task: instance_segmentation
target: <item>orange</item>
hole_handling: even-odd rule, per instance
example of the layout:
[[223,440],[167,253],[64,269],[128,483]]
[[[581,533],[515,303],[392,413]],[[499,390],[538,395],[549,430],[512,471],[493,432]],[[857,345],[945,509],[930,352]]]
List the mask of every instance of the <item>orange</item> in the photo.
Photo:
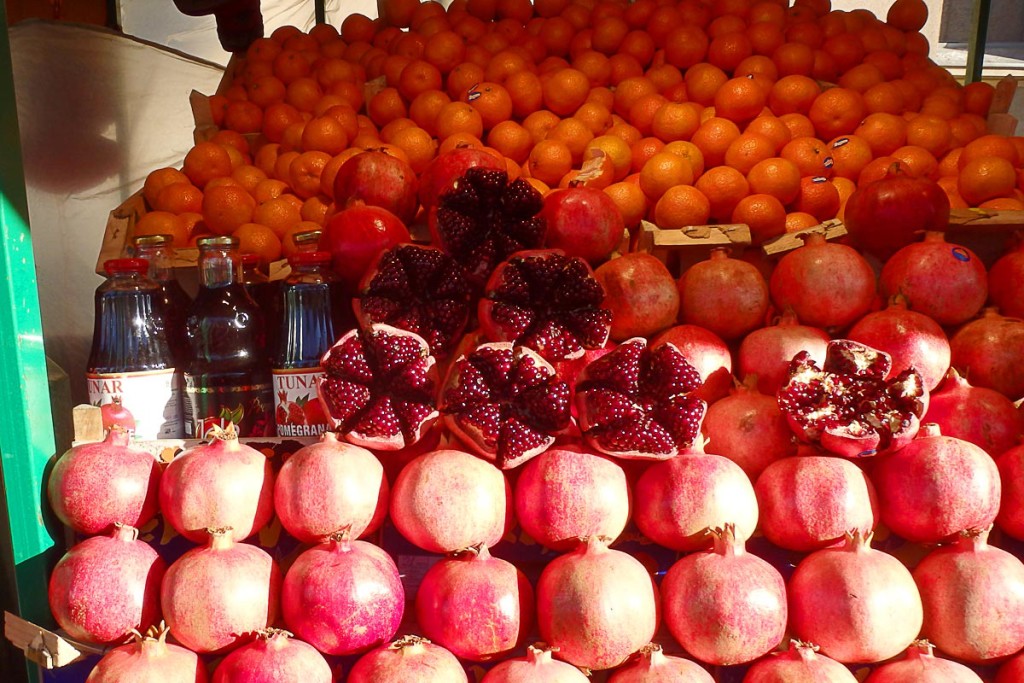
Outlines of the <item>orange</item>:
[[255,254],[259,256],[261,265],[266,268],[271,262],[281,259],[282,251],[281,239],[269,227],[256,223],[248,222],[239,226],[232,234],[239,239],[239,250],[244,254]]
[[151,211],[140,215],[133,228],[133,235],[138,236],[164,234],[171,235],[173,239],[173,246],[181,248],[187,246],[190,232],[185,219],[178,215],[164,211]]
[[367,102],[366,106],[367,114],[376,126],[382,126],[394,119],[407,117],[407,109],[404,101],[396,87],[385,87],[371,97]]
[[813,70],[815,57],[814,49],[810,46],[799,42],[789,41],[779,46],[772,52],[771,57],[777,66],[779,75],[783,77],[791,75],[811,76]]
[[789,131],[792,139],[799,137],[815,137],[815,132],[814,127],[809,118],[803,114],[797,113],[790,113],[779,116],[780,121],[782,121]]
[[267,179],[267,174],[261,169],[253,165],[243,165],[232,172],[232,178],[248,191],[252,193],[259,182]]
[[322,87],[314,78],[306,76],[287,83],[285,101],[293,106],[300,111],[305,112],[312,112],[324,94]]
[[770,58],[763,55],[751,55],[740,62],[733,71],[733,76],[738,77],[757,76],[762,77],[772,84],[776,82],[778,78],[778,73],[776,65]]
[[678,140],[689,140],[700,126],[699,114],[691,104],[683,103],[665,102],[657,109],[651,123],[651,131],[653,135],[666,142]]
[[887,176],[889,169],[893,167],[893,164],[899,164],[902,168],[902,163],[894,157],[890,156],[883,156],[875,158],[863,168],[857,179],[858,186],[862,187]]
[[949,122],[936,116],[925,114],[921,114],[908,121],[906,125],[907,136],[906,144],[924,148],[937,158],[943,155],[952,145],[952,132]]
[[838,73],[844,73],[852,70],[861,63],[865,55],[865,51],[859,35],[851,33],[840,33],[826,38],[822,45],[822,52],[829,57],[834,64]]
[[560,121],[548,131],[546,139],[563,141],[571,152],[573,165],[576,166],[580,164],[583,158],[583,152],[594,137],[592,133],[580,120],[570,117]]
[[609,107],[602,103],[593,101],[588,99],[572,116],[582,122],[594,135],[598,135],[606,131],[611,124],[611,111]]
[[443,106],[451,101],[450,97],[444,91],[432,90],[420,94],[409,105],[408,115],[418,126],[431,133],[436,133],[435,123],[438,114]]
[[745,129],[744,132],[760,134],[772,141],[774,148],[774,154],[778,154],[785,145],[792,139],[792,135],[789,129],[781,119],[775,116],[769,115],[763,115],[757,117],[750,122]]
[[842,221],[846,204],[849,198],[856,189],[856,185],[854,181],[848,178],[840,177],[834,177],[829,180],[836,188],[839,193],[840,199],[840,207],[836,215]]
[[591,40],[593,49],[607,55],[612,55],[616,53],[630,29],[628,23],[620,17],[610,17],[595,21],[593,13],[591,17],[593,33]]
[[662,151],[651,156],[644,164],[640,171],[639,183],[646,196],[653,201],[657,201],[669,188],[679,185],[691,185],[694,179],[692,167],[686,159],[672,153]]
[[736,223],[743,223],[749,225],[752,243],[760,244],[769,239],[785,233],[786,229],[786,211],[782,203],[775,197],[765,194],[751,194],[741,199],[736,205],[731,216],[731,222]]
[[256,207],[256,200],[244,188],[232,186],[219,186],[208,189],[203,195],[202,212],[206,225],[214,234],[225,235],[230,234],[241,225],[251,221],[253,213]]
[[539,110],[525,117],[522,123],[523,127],[529,131],[535,144],[545,138],[550,130],[562,120],[558,116],[547,110]]
[[260,132],[262,127],[263,109],[258,105],[249,101],[231,101],[225,110],[223,123],[227,128],[244,134]]
[[731,143],[740,136],[740,131],[736,124],[727,119],[719,117],[713,117],[704,121],[692,137],[691,140],[703,154],[706,166],[711,167],[721,165],[724,160],[726,151]]
[[252,192],[252,195],[258,204],[269,200],[286,194],[290,189],[287,183],[281,180],[274,178],[270,178],[260,182]]
[[418,95],[424,92],[441,89],[443,80],[441,72],[434,64],[422,59],[413,59],[402,67],[395,84],[403,98],[409,103]]
[[628,123],[621,120],[615,123],[615,117],[613,114],[613,124],[604,134],[618,137],[631,146],[640,140],[644,136],[635,127]]
[[665,145],[661,140],[653,137],[645,137],[636,142],[631,148],[631,171],[638,174],[650,158],[664,149]]
[[643,76],[638,76],[624,79],[614,88],[614,103],[613,108],[615,113],[623,117],[628,117],[634,104],[645,96],[658,94],[657,86],[649,79]]
[[611,160],[613,179],[618,182],[629,173],[632,160],[632,153],[629,145],[621,138],[611,135],[603,135],[596,137],[587,144],[584,154],[586,156],[594,150],[599,150]]
[[675,154],[687,160],[692,169],[694,178],[698,177],[704,172],[705,166],[703,155],[699,149],[692,142],[686,141],[672,141],[664,146],[663,151]]
[[278,197],[257,205],[253,211],[251,221],[271,228],[279,238],[283,236],[289,228],[302,220],[300,209],[290,200]]
[[510,158],[519,164],[524,163],[528,157],[534,143],[530,132],[520,124],[512,120],[499,122],[487,135],[487,145],[496,149],[504,156]]
[[301,112],[291,105],[284,102],[278,102],[268,106],[264,113],[262,133],[270,142],[282,142],[285,131],[291,126],[304,121]]
[[869,89],[874,86],[884,82],[885,78],[880,68],[873,64],[867,63],[861,63],[854,66],[841,75],[838,82],[838,86],[851,89],[863,94]]
[[826,178],[820,176],[816,177],[805,177],[800,180],[799,193],[792,206],[795,211],[807,213],[813,216],[818,223],[835,217],[840,207],[840,194],[836,186]]
[[752,193],[759,194],[768,194],[774,196],[784,204],[788,204],[794,201],[800,193],[801,183],[801,175],[799,170],[793,162],[779,157],[771,157],[755,164],[746,175]]
[[786,214],[785,231],[788,233],[799,231],[817,226],[820,222],[817,218],[809,213],[798,211],[793,211]]
[[939,160],[936,172],[939,177],[957,177],[959,170],[958,162],[962,149],[960,146],[949,151]]
[[562,177],[572,169],[572,153],[564,142],[557,140],[542,140],[536,144],[531,151],[525,168],[531,176],[540,180],[549,186],[557,186]]
[[838,87],[825,90],[815,98],[807,115],[813,124],[818,136],[824,139],[830,139],[844,134],[853,132],[865,116],[866,110],[861,95],[855,91],[845,88]]
[[630,182],[616,182],[603,189],[616,205],[622,215],[627,228],[631,228],[639,224],[647,213],[648,203],[646,196],[641,189],[638,183]]
[[694,186],[709,200],[711,209],[711,217],[715,220],[724,222],[730,220],[734,209],[741,199],[749,195],[749,185],[745,177],[738,170],[725,166],[717,166],[709,169],[695,181]]
[[451,150],[464,147],[481,148],[484,146],[482,141],[474,136],[464,133],[457,133],[441,140],[438,147],[438,155],[442,155]]
[[868,115],[855,130],[855,134],[866,140],[875,156],[884,156],[889,154],[907,143],[907,134],[908,124],[902,117],[884,112],[875,112]]
[[199,142],[189,150],[184,159],[182,171],[192,183],[201,189],[212,179],[229,176],[233,169],[230,155],[224,146],[211,142]]
[[[707,51],[706,60],[728,72],[735,72],[739,66],[744,60],[753,55],[753,47],[749,38],[743,28],[743,29],[723,33],[714,37],[710,42]],[[744,74],[733,74],[737,76]]]
[[755,21],[748,26],[746,31],[755,55],[771,56],[785,41],[785,36],[781,24],[773,21]]
[[664,45],[665,57],[666,62],[682,70],[686,69],[705,60],[710,43],[707,35],[700,27],[690,24],[680,24],[669,31],[665,39]]
[[582,72],[570,67],[561,69],[545,76],[541,81],[542,98],[545,107],[560,117],[568,116],[575,112],[586,100],[590,90],[590,83],[588,77]]
[[323,152],[334,156],[347,148],[349,143],[349,137],[343,125],[336,117],[325,115],[316,117],[307,122],[303,128],[300,142],[302,150]]
[[630,109],[628,117],[629,122],[640,130],[643,134],[648,135],[652,133],[652,126],[655,115],[662,105],[666,103],[667,99],[659,93],[655,92],[642,96],[634,103]]
[[995,88],[990,84],[982,81],[978,81],[966,85],[963,92],[964,100],[964,110],[969,113],[984,117],[988,115],[989,111],[995,92]]
[[828,146],[833,162],[833,174],[838,176],[856,180],[865,166],[872,160],[873,156],[870,146],[865,139],[853,134],[838,137],[829,142]]
[[929,152],[921,147],[906,145],[896,150],[890,155],[902,163],[907,172],[915,177],[934,177],[937,172],[938,163],[934,156]]
[[303,200],[319,193],[321,188],[320,177],[323,170],[332,158],[331,154],[315,150],[301,153],[290,162],[288,169],[288,177],[284,178],[289,182],[295,194]]
[[978,208],[1005,211],[1019,211],[1024,210],[1024,201],[1015,197],[1001,197],[983,201]]
[[767,93],[760,83],[751,78],[744,77],[730,79],[720,87],[714,98],[715,115],[735,122],[746,122],[761,114],[767,100]]
[[919,31],[927,21],[928,13],[928,7],[924,0],[896,0],[888,9],[886,17],[886,23],[903,31],[914,32]]
[[513,112],[513,101],[505,87],[496,83],[486,82],[481,82],[468,90],[464,99],[480,114],[485,130],[489,130],[499,123],[511,119]]
[[409,118],[402,118],[391,121],[380,129],[379,136],[382,141],[389,144],[392,143],[393,137],[401,130],[412,127],[416,127],[415,122]]
[[698,189],[689,185],[678,185],[668,189],[657,201],[654,208],[654,224],[663,229],[679,229],[690,226],[707,224],[710,218],[711,209],[710,202]]
[[179,182],[164,186],[159,192],[156,199],[151,205],[154,210],[165,211],[176,214],[201,212],[203,192],[189,182]]
[[796,166],[802,176],[832,176],[831,161],[826,162],[829,156],[828,146],[822,141],[813,137],[799,137],[792,140],[784,146],[780,153],[781,157],[790,161]]
[[729,80],[729,76],[720,68],[706,62],[702,62],[695,65],[686,70],[684,77],[688,96],[691,101],[707,106],[712,105],[716,93],[721,86]]
[[774,144],[766,137],[757,133],[743,133],[730,143],[726,150],[724,157],[725,165],[734,168],[745,175],[759,162],[774,156]]
[[950,209],[960,209],[969,208],[967,202],[960,196],[958,188],[958,179],[956,175],[951,177],[940,177],[936,182],[942,188],[950,202]]
[[504,85],[513,103],[513,115],[522,118],[539,109],[543,104],[543,86],[538,76],[530,71],[521,71],[511,75],[505,80]]
[[166,186],[177,183],[189,183],[191,182],[188,176],[180,170],[169,167],[164,167],[150,172],[147,176],[143,186],[143,197],[151,208],[153,206],[160,191]]
[[965,145],[958,163],[960,169],[964,168],[966,164],[976,159],[991,156],[997,156],[1008,160],[1015,166],[1020,163],[1017,147],[1010,138],[1001,135],[987,134],[974,139]]
[[975,206],[992,199],[1011,196],[1017,184],[1016,173],[1011,163],[1002,157],[991,156],[974,159],[962,166],[959,172],[958,183],[959,193],[970,206]]
[[482,117],[471,105],[465,102],[454,101],[445,105],[441,108],[435,121],[435,126],[437,130],[437,137],[442,139],[456,133],[466,133],[478,138],[482,137],[484,129]]

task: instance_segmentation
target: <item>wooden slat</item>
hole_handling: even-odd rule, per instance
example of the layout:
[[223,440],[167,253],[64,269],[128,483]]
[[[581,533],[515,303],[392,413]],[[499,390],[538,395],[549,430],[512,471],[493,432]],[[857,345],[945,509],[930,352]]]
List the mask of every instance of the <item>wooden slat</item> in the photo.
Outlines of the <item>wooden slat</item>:
[[638,251],[646,251],[662,259],[668,251],[690,248],[709,248],[717,246],[748,246],[751,241],[750,230],[746,224],[725,224],[692,226],[681,229],[662,229],[649,221],[642,221],[637,247]]
[[762,245],[762,249],[767,256],[774,256],[791,251],[804,245],[803,235],[818,233],[824,234],[826,240],[836,239],[847,234],[845,226],[839,219],[832,219],[815,226],[782,235],[767,241]]
[[969,209],[952,209],[950,216],[950,231],[969,230],[973,232],[980,232],[1002,234],[1009,234],[1024,228],[1024,211],[997,211],[974,208]]
[[90,654],[102,654],[104,649],[67,639],[59,634],[36,625],[9,612],[5,612],[4,634],[8,641],[25,653],[26,658],[45,669],[50,670],[66,666]]

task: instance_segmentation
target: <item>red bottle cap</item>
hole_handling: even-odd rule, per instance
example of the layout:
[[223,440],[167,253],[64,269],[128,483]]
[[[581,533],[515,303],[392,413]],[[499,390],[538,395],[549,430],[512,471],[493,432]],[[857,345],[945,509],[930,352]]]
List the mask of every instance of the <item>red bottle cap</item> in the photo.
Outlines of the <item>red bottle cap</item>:
[[146,274],[149,270],[149,264],[148,260],[139,258],[122,258],[120,259],[111,259],[104,262],[104,270],[109,276],[115,273],[136,272],[142,274]]
[[325,251],[316,251],[312,252],[296,252],[288,258],[290,266],[311,265],[324,265],[332,262],[332,253]]

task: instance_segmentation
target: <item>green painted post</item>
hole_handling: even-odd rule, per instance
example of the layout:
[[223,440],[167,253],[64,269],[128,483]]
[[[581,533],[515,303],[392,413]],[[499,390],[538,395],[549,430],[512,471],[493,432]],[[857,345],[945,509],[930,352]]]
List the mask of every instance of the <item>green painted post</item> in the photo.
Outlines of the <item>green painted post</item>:
[[[42,624],[50,623],[46,587],[48,552],[55,544],[44,522],[41,501],[45,469],[55,450],[55,444],[32,246],[29,230],[27,204],[5,6],[0,4],[0,157],[0,476],[9,526],[9,547],[19,612],[23,618]],[[28,671],[30,680],[37,680],[38,670],[31,666]],[[6,576],[11,568],[3,567]]]
[[968,57],[966,66],[965,83],[982,81],[983,66],[987,39],[987,34],[990,12],[990,0],[974,0],[972,12],[972,23],[968,46]]

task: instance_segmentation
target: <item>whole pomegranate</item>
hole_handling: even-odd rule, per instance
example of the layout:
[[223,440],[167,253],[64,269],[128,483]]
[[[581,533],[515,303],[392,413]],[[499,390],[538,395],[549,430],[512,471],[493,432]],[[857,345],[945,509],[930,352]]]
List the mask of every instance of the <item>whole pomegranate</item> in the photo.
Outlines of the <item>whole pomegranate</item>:
[[664,655],[661,645],[652,643],[640,649],[631,662],[617,669],[608,679],[609,683],[713,683],[714,680],[708,672],[697,663],[680,657]]
[[1007,534],[1019,540],[1024,540],[1024,443],[1004,452],[996,461],[999,471],[1002,488],[1000,509],[996,521],[997,525]]
[[974,672],[962,664],[934,656],[934,646],[926,640],[918,640],[911,645],[903,659],[884,664],[870,674],[864,683],[900,683],[909,680],[921,683],[982,683],[982,679]]
[[856,683],[857,680],[848,668],[828,657],[818,653],[819,646],[792,639],[788,650],[774,652],[750,666],[743,679],[743,683]]
[[975,386],[994,389],[1014,401],[1024,397],[1024,319],[1002,316],[993,309],[988,309],[982,317],[961,327],[950,340],[952,366]]
[[758,269],[753,265],[743,260],[730,258],[726,248],[713,248],[709,260],[696,263],[684,272],[678,282],[680,301],[680,318],[683,323],[697,325],[707,329],[726,340],[738,339],[752,331],[763,326],[769,303],[768,285]]
[[119,396],[114,396],[111,401],[100,406],[101,420],[102,428],[106,432],[116,426],[128,432],[134,432],[136,428],[136,422],[134,416],[123,404]]
[[609,195],[599,189],[578,185],[564,189],[556,189],[545,196],[542,215],[547,224],[545,244],[548,248],[563,250],[567,255],[582,258],[595,267],[607,260],[623,239],[625,230],[623,215]]
[[542,638],[556,648],[560,657],[577,666],[600,670],[616,667],[652,639],[658,622],[659,612],[657,589],[647,569],[635,558],[621,551],[609,549],[604,541],[593,536],[572,551],[554,559],[543,570],[537,586],[537,621]]
[[670,342],[681,352],[685,360],[698,371],[702,385],[691,394],[705,401],[709,405],[726,396],[733,384],[732,375],[732,356],[729,348],[722,339],[712,332],[696,325],[683,324],[672,327],[657,335],[651,342],[652,348],[664,342]]
[[987,544],[988,530],[970,530],[962,533],[955,543],[937,548],[922,560],[913,571],[913,578],[919,588],[924,610],[922,634],[943,651],[960,660],[972,663],[989,663],[1011,655],[1024,648],[1024,564],[1010,553]]
[[332,683],[333,679],[330,666],[321,654],[309,644],[291,637],[288,632],[278,629],[266,629],[256,633],[256,639],[232,651],[218,665],[212,678],[212,683]]
[[988,285],[990,302],[997,307],[1003,315],[1020,318],[1024,318],[1024,298],[1019,294],[1024,286],[1024,240],[1021,240],[1014,249],[1010,250],[998,259],[988,271]]
[[360,201],[367,205],[387,209],[406,224],[412,223],[419,205],[417,177],[412,168],[406,161],[380,150],[370,150],[356,154],[345,161],[338,170],[334,180],[334,203],[341,210],[354,201]]
[[195,653],[181,646],[167,643],[166,639],[169,629],[148,629],[146,636],[136,635],[136,641],[109,649],[97,663],[86,679],[87,683],[204,683],[208,680],[205,667]]
[[862,663],[882,661],[903,652],[919,634],[923,620],[921,596],[909,570],[896,558],[870,547],[871,533],[848,532],[845,545],[816,551],[802,559],[788,582],[790,627],[794,635],[803,641],[817,643],[825,654],[843,663]]
[[680,301],[679,292],[671,274],[663,262],[648,253],[632,252],[609,260],[598,267],[593,274],[604,288],[605,298],[602,306],[612,312],[610,339],[620,341],[638,336],[650,337],[672,326],[678,317]]
[[998,670],[994,683],[1019,683],[1019,681],[1024,680],[1024,654],[1020,654],[1006,661]]
[[965,440],[981,447],[993,457],[997,457],[1014,446],[1024,431],[1024,414],[1015,408],[1013,402],[1004,395],[992,389],[972,386],[952,368],[937,391],[930,395],[928,409],[922,420],[938,424],[943,434]]
[[916,177],[906,172],[900,162],[894,162],[882,178],[858,187],[850,196],[845,207],[844,222],[854,245],[884,261],[899,249],[911,243],[918,233],[926,231],[945,231],[949,224],[950,204],[947,194],[934,180],[926,177]]
[[149,453],[130,445],[131,436],[118,428],[108,431],[104,441],[80,444],[69,449],[56,462],[47,481],[47,496],[54,513],[66,525],[82,534],[96,534],[109,530],[116,522],[138,528],[149,522],[157,512],[161,471],[157,460]]
[[370,265],[380,252],[412,240],[407,227],[398,216],[383,208],[358,203],[354,203],[332,215],[326,225],[322,243],[332,253],[334,271],[349,292],[355,292],[359,283]]
[[160,613],[160,584],[166,568],[165,563],[149,545],[138,539],[138,531],[133,527],[117,524],[109,535],[91,537],[72,547],[55,566],[49,581],[49,603],[51,612],[59,625],[73,638],[87,642],[104,643],[120,642],[134,630],[146,630],[158,620]]
[[788,378],[790,362],[800,352],[807,352],[810,358],[820,366],[824,361],[830,336],[820,328],[800,324],[792,308],[787,308],[779,318],[776,324],[756,329],[743,338],[738,351],[738,376],[745,377],[756,376],[757,387],[762,393],[773,396]]
[[570,664],[552,659],[552,650],[542,643],[528,647],[525,657],[508,659],[496,665],[486,673],[480,683],[587,683],[590,679],[578,668]]
[[411,635],[402,637],[388,644],[382,645],[366,653],[357,661],[348,674],[347,683],[468,683],[468,677],[462,665],[450,651],[421,637]]

